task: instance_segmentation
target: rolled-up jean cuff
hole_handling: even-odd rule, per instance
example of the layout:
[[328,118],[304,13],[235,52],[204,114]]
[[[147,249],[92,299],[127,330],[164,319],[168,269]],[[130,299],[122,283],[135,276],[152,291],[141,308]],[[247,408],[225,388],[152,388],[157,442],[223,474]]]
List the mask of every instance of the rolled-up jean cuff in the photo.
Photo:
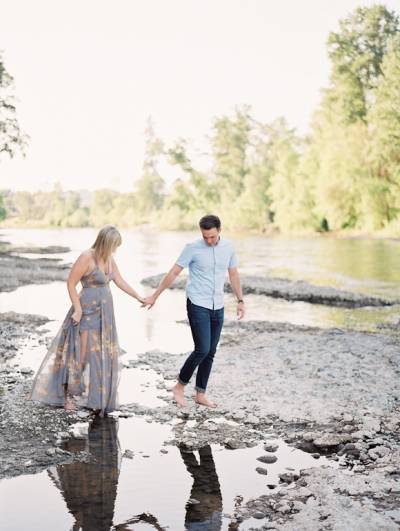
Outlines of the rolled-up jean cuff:
[[185,386],[189,383],[188,382],[184,382],[178,375],[178,378],[177,379],[180,384]]
[[206,390],[197,386],[195,386],[195,390],[200,393],[205,393],[206,391]]

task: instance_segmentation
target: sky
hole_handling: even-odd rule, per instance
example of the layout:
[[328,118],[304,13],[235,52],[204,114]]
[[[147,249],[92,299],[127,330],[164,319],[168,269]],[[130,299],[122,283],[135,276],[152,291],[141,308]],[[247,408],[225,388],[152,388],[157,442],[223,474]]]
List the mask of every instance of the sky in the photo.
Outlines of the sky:
[[[373,5],[372,1],[336,0],[86,0],[0,0],[0,47],[6,68],[14,78],[19,122],[30,138],[25,158],[19,157],[0,161],[0,187],[16,190],[49,190],[58,180],[64,189],[85,189],[114,188],[121,191],[131,191],[141,172],[144,150],[144,132],[149,115],[154,120],[157,135],[168,144],[181,137],[189,139],[199,152],[206,149],[206,140],[214,117],[230,113],[236,105],[250,104],[256,119],[268,122],[282,115],[301,133],[306,133],[312,112],[318,104],[322,88],[328,84],[329,66],[326,48],[328,32],[338,30],[338,21],[359,5]],[[400,12],[398,0],[386,0],[385,5]],[[174,171],[165,167],[167,181],[174,178]]]

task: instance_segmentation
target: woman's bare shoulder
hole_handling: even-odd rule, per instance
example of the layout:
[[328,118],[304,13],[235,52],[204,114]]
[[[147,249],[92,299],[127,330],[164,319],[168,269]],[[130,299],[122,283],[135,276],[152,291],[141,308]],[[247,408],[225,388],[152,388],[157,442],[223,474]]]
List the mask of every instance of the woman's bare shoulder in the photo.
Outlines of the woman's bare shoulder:
[[82,265],[88,265],[92,263],[94,261],[93,252],[91,249],[87,249],[89,250],[84,250],[78,257],[76,261],[76,263],[78,263]]
[[88,250],[84,250],[79,256],[87,259],[93,259],[94,255],[94,253],[93,249],[86,249]]

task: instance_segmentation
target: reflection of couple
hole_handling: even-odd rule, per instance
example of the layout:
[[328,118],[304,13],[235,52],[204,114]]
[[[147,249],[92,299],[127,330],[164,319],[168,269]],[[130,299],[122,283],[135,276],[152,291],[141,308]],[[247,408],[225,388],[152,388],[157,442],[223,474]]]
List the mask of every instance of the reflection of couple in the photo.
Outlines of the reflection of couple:
[[[152,514],[144,513],[136,515],[122,523],[113,525],[114,511],[121,459],[121,454],[117,434],[118,421],[112,418],[102,418],[98,417],[93,420],[87,441],[80,439],[73,439],[63,444],[66,450],[75,451],[88,450],[94,459],[89,463],[79,462],[53,467],[48,470],[49,475],[61,492],[69,511],[75,520],[71,531],[129,531],[131,525],[137,523],[145,523],[160,531],[165,529]],[[194,454],[181,449],[180,452],[187,469],[192,476],[194,481],[186,511],[185,529],[217,531],[221,530],[222,500],[219,483],[210,447],[207,446],[199,450],[200,462],[198,463]]]
[[[151,308],[161,293],[169,286],[186,266],[189,270],[189,281],[187,285],[187,312],[194,342],[194,349],[181,368],[177,382],[173,389],[174,400],[181,406],[185,406],[184,387],[190,380],[196,368],[196,402],[212,408],[217,405],[206,398],[206,389],[221,331],[224,317],[223,295],[226,272],[228,271],[233,292],[237,299],[237,315],[240,320],[245,314],[235,252],[231,242],[221,237],[221,222],[217,216],[207,214],[199,222],[202,238],[186,245],[177,261],[151,296],[143,298],[122,278],[113,255],[122,240],[118,230],[110,225],[101,229],[92,247],[82,253],[72,267],[67,283],[72,305],[58,333],[54,339],[34,379],[30,399],[48,404],[63,406],[68,410],[76,410],[76,398],[79,405],[89,408],[103,416],[118,408],[117,390],[120,376],[119,347],[114,315],[112,295],[109,286],[111,279],[122,290],[140,302],[143,307]],[[82,290],[78,295],[76,287],[81,282]]]

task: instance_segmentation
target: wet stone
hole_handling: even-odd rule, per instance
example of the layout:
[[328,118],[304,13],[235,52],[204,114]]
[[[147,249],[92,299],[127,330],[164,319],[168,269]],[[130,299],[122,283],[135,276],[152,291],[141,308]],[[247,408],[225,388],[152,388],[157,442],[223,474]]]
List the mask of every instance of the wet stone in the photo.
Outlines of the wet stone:
[[349,434],[325,434],[313,440],[314,445],[320,448],[330,449],[338,446],[344,442],[349,441]]
[[280,445],[271,443],[267,443],[264,445],[264,449],[266,452],[270,452],[272,453],[277,451]]
[[296,480],[299,479],[299,475],[295,473],[291,472],[283,472],[285,473],[280,473],[279,476],[280,480],[287,483],[291,483]]
[[264,455],[257,458],[257,460],[263,463],[270,464],[272,464],[276,462],[277,461],[277,457],[274,455],[270,455],[266,454],[268,455]]

